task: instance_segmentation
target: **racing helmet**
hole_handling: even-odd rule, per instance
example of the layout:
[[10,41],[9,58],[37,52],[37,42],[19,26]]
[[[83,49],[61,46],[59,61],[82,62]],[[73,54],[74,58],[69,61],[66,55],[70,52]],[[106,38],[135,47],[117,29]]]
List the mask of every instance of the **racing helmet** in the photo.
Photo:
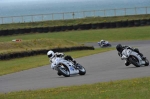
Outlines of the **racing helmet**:
[[121,44],[118,44],[116,47],[117,51],[122,52],[123,50],[123,48]]
[[55,54],[53,54],[55,53],[51,50],[47,52],[47,55],[49,58],[53,58]]
[[101,40],[102,43],[104,40]]

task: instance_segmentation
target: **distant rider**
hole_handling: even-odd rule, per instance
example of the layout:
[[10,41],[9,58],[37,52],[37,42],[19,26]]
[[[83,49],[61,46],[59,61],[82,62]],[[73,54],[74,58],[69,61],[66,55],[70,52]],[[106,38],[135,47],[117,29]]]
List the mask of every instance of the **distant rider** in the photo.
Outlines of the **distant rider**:
[[[122,51],[125,49],[130,49],[138,53],[142,58],[142,59],[146,59],[145,58],[142,53],[140,53],[138,48],[134,48],[129,46],[124,46],[126,45],[122,46],[123,45],[119,44],[116,46],[117,52],[118,50],[118,54],[121,58],[122,56]],[[125,65],[127,66],[131,64],[127,61],[125,61]]]
[[49,57],[51,64],[51,68],[57,70],[57,68],[55,68],[56,66],[57,61],[56,58],[60,57],[65,59],[66,60],[72,61],[74,64],[75,66],[76,64],[76,62],[71,56],[67,55],[65,57],[64,53],[60,53],[56,52],[55,54],[52,50],[49,50],[47,53],[48,58]]

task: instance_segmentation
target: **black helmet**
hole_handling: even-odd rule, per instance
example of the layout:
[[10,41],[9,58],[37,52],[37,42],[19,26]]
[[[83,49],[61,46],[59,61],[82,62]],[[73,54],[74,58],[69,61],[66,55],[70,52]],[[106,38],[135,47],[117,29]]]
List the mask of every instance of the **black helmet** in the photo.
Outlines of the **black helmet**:
[[123,48],[121,44],[118,44],[116,47],[117,51],[122,52],[123,50]]

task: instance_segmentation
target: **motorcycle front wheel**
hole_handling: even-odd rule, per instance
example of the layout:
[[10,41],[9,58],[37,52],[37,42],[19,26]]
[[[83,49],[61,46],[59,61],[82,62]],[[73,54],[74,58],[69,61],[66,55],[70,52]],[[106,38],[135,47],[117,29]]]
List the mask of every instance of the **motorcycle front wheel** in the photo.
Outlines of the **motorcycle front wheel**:
[[145,66],[149,66],[149,62],[146,58],[145,61]]
[[77,67],[79,71],[79,75],[85,75],[86,74],[86,70],[82,65],[78,64],[77,63]]
[[59,66],[58,68],[58,72],[64,76],[65,77],[70,77],[70,73],[68,68],[65,66]]
[[108,44],[109,47],[111,47],[111,44]]

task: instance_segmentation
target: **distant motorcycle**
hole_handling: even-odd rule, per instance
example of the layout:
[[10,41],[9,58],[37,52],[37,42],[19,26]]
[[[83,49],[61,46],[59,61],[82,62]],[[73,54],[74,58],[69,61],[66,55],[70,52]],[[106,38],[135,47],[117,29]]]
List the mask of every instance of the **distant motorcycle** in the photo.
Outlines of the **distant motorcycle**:
[[132,64],[137,67],[143,66],[141,65],[148,66],[149,64],[149,60],[148,62],[147,58],[143,59],[142,58],[138,53],[130,49],[125,49],[122,51],[122,55],[121,59],[126,61],[130,63],[131,64]]
[[84,67],[78,63],[75,65],[74,64],[72,61],[69,61],[62,58],[57,58],[57,63],[55,68],[57,69],[54,69],[58,71],[58,75],[61,75],[59,76],[63,75],[65,77],[70,77],[70,75],[77,75],[77,74],[81,75],[85,75],[86,73],[86,71]]
[[107,47],[111,47],[111,44],[107,41],[103,42],[98,42],[98,45],[102,48]]

